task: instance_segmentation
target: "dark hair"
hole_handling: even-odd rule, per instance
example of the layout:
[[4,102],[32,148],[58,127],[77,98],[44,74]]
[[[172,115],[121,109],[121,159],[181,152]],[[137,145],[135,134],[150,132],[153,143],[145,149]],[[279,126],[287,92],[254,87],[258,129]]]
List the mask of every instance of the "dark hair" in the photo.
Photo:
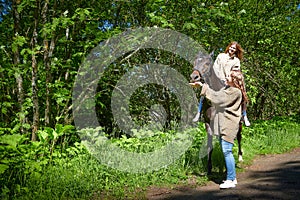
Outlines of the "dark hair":
[[226,53],[230,52],[229,51],[229,48],[232,47],[230,46],[235,44],[236,46],[236,50],[235,54],[242,62],[243,57],[243,53],[244,51],[240,44],[238,42],[234,41],[233,41],[226,47],[225,52]]

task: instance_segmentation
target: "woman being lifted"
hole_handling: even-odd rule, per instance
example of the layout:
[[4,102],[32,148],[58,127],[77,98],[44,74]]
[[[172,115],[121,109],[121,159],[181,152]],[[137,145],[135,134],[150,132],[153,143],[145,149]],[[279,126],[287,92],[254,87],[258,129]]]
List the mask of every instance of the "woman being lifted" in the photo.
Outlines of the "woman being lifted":
[[[224,53],[220,53],[217,57],[214,63],[213,68],[217,76],[224,84],[225,86],[226,79],[229,75],[231,71],[241,71],[240,62],[243,58],[243,51],[244,51],[239,43],[235,41],[232,41],[226,48]],[[242,112],[243,120],[246,126],[250,126],[250,123],[247,117],[246,108],[246,102],[242,107]],[[200,115],[202,107],[203,99],[201,97],[198,108],[198,112],[194,119],[192,120],[195,122],[199,120]],[[244,90],[246,93],[245,87],[245,83],[243,84]]]

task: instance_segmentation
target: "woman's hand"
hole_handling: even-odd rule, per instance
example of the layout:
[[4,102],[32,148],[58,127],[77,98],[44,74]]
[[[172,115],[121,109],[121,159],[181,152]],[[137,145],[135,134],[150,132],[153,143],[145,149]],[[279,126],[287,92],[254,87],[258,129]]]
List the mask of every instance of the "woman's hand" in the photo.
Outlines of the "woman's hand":
[[188,83],[193,87],[201,87],[203,84],[200,82],[194,82],[192,83]]

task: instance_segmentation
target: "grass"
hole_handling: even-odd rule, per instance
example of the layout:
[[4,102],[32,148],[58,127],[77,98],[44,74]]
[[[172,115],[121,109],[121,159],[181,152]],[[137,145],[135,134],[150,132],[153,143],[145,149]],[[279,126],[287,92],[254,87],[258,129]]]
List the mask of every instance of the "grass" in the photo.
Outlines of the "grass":
[[[204,175],[206,171],[206,158],[199,158],[199,150],[205,140],[205,133],[204,128],[201,123],[198,127],[190,132],[194,138],[193,144],[186,152],[183,156],[171,165],[153,172],[136,174],[123,172],[106,167],[102,165],[92,156],[86,153],[82,153],[72,158],[56,159],[54,163],[44,168],[42,174],[38,173],[29,174],[23,184],[16,186],[17,189],[12,193],[5,192],[5,188],[1,190],[1,199],[75,199],[141,199],[145,198],[145,192],[148,187],[152,185],[164,187],[172,187],[178,184],[188,184],[188,180],[192,177],[200,185],[206,182],[209,179]],[[300,129],[299,120],[291,118],[276,118],[269,121],[263,121],[253,122],[251,127],[245,127],[243,131],[243,139],[242,143],[244,154],[244,163],[250,164],[255,155],[275,153],[283,153],[300,146]],[[214,148],[213,159],[214,171],[222,172],[225,167],[221,151],[217,142]],[[123,144],[133,148],[137,147],[141,148],[140,140],[127,140],[123,138]],[[156,143],[161,146],[160,138],[166,139],[166,136],[159,135],[149,142],[153,145],[150,149],[154,147]],[[237,157],[237,145],[233,149]],[[133,145],[138,143],[139,141],[139,145]]]
[[292,149],[300,146],[300,127],[299,123],[293,119],[276,118],[270,121],[261,121],[248,128],[244,128],[243,135],[244,160],[249,163],[255,155],[270,154],[277,154],[286,152]]

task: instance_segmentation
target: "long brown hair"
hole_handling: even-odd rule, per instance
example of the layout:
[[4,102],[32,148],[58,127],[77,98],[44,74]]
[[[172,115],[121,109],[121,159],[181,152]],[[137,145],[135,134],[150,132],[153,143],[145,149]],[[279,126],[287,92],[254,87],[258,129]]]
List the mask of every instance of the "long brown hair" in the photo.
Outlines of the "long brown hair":
[[244,81],[244,77],[241,71],[237,70],[233,70],[235,71],[231,71],[230,75],[232,79],[233,86],[241,90],[243,99],[242,102],[245,103],[243,102],[247,103],[249,101],[248,98],[245,87]]
[[243,53],[244,51],[240,44],[238,42],[234,41],[233,41],[226,47],[225,52],[226,53],[230,52],[229,51],[229,48],[232,47],[230,46],[235,44],[236,46],[236,50],[235,54],[237,58],[238,57],[242,62],[243,57]]

